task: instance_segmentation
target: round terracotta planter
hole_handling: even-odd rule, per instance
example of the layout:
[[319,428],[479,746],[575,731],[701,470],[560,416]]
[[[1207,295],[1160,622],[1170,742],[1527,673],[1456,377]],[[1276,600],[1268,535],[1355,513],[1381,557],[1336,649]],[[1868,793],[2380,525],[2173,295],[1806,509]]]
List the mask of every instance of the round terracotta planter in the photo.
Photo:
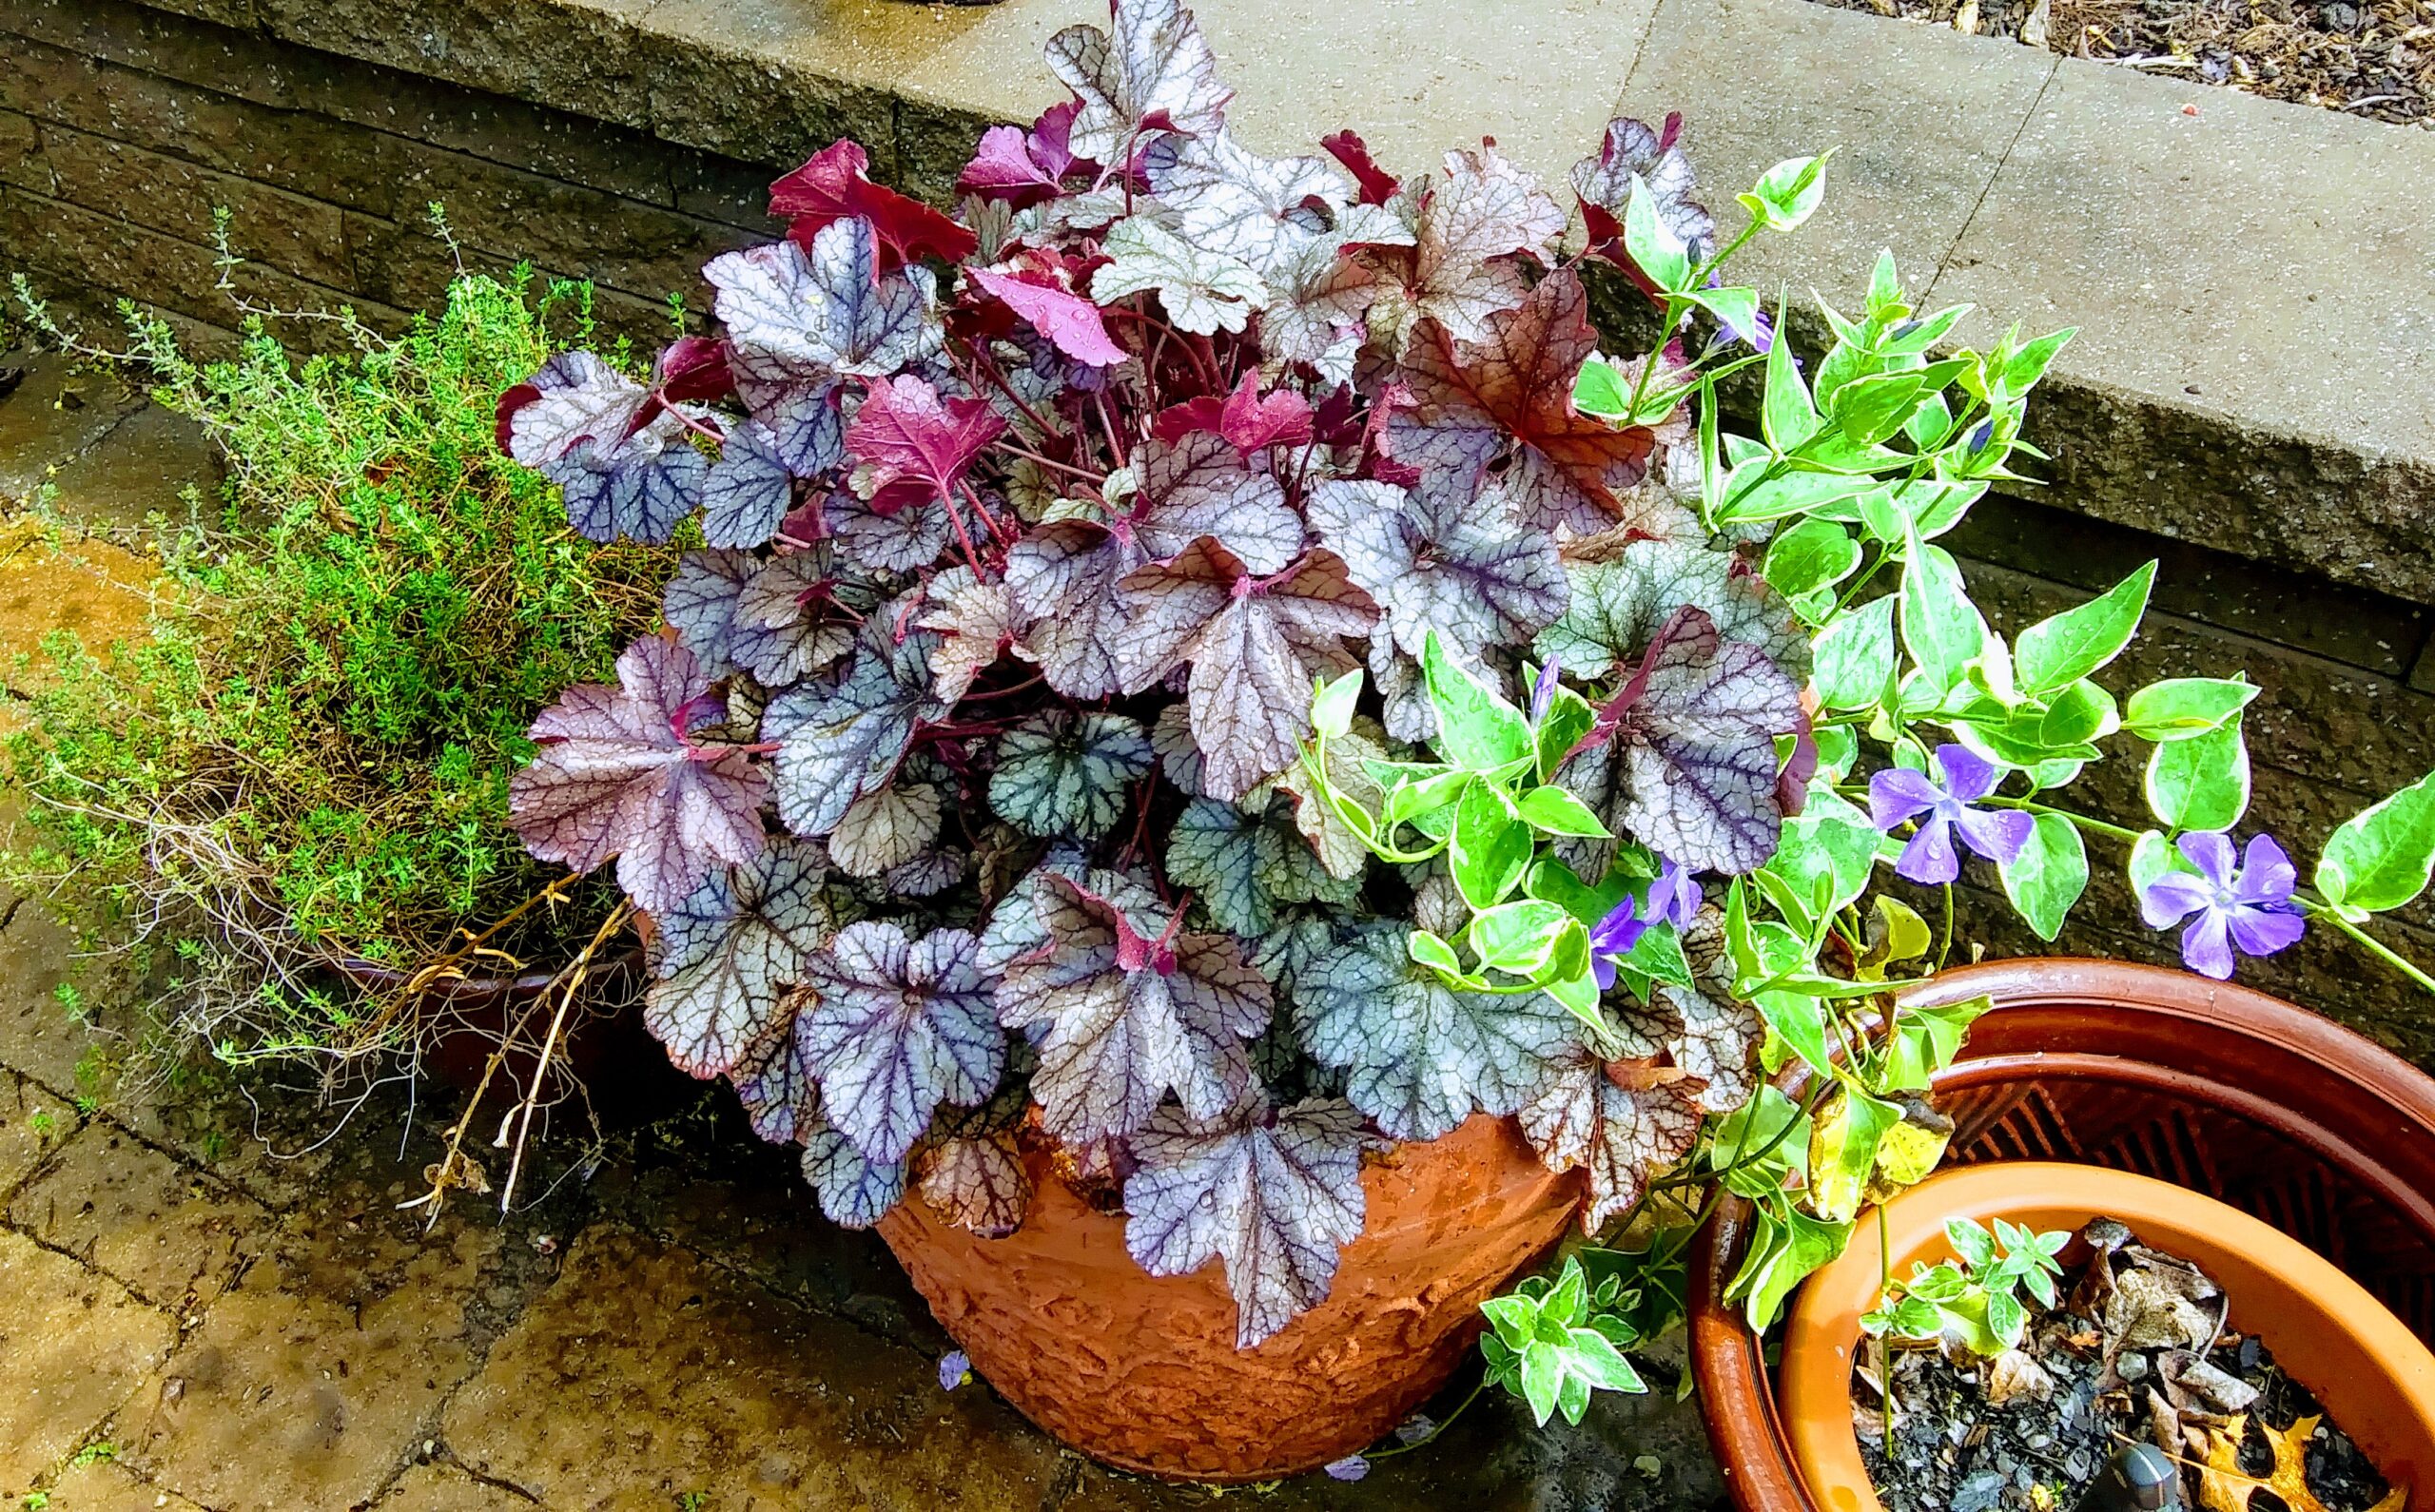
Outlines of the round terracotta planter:
[[[2348,1029],[2260,992],[2166,969],[2098,960],[2024,958],[1953,971],[1907,998],[1924,1005],[1989,995],[1997,1006],[1976,1022],[1958,1061],[1936,1078],[1937,1101],[1958,1123],[1949,1164],[2061,1159],[2139,1173],[2222,1199],[2327,1258],[2387,1305],[2425,1342],[2435,1338],[2435,1079]],[[1721,1298],[1747,1240],[1748,1208],[1728,1199],[1693,1252],[1691,1346],[1706,1427],[1730,1489],[1743,1512],[1779,1512],[1819,1505],[1797,1470],[1761,1341]]]
[[939,1221],[917,1197],[884,1217],[878,1229],[943,1325],[990,1384],[1042,1428],[1092,1458],[1152,1476],[1226,1482],[1258,1481],[1314,1468],[1375,1443],[1444,1385],[1480,1331],[1479,1305],[1552,1246],[1577,1209],[1578,1178],[1548,1173],[1510,1121],[1478,1114],[1438,1141],[1401,1145],[1364,1168],[1365,1231],[1344,1250],[1327,1300],[1252,1350],[1236,1349],[1237,1310],[1217,1260],[1186,1277],[1150,1277],[1124,1249],[1123,1216],[1098,1212],[1034,1157],[1035,1194],[1023,1228],[1006,1239],[983,1239]]
[[1817,1504],[1833,1512],[1880,1512],[1854,1429],[1849,1386],[1862,1314],[1876,1303],[1882,1276],[1955,1257],[1942,1230],[1947,1217],[1967,1216],[1986,1225],[2000,1217],[2040,1231],[2076,1231],[2096,1215],[2123,1221],[2141,1242],[2192,1261],[2225,1289],[2229,1328],[2260,1336],[2283,1370],[2305,1386],[2395,1486],[2409,1488],[2412,1505],[2435,1497],[2435,1357],[2393,1313],[2330,1263],[2288,1235],[2223,1203],[2165,1181],[2097,1167],[2021,1160],[1945,1171],[1884,1206],[1885,1253],[1880,1257],[1876,1223],[1863,1224],[1845,1252],[1804,1282],[1785,1324],[1780,1390],[1794,1462]]

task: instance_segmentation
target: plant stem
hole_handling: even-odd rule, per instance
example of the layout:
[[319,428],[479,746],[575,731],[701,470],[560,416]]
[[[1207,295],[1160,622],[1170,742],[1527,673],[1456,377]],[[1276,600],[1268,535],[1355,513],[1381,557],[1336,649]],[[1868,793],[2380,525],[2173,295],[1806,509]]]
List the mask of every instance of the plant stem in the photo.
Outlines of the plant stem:
[[2326,904],[2302,898],[2301,904],[2314,917],[2323,920],[2368,949],[2371,953],[2430,993],[2435,993],[2435,979]]

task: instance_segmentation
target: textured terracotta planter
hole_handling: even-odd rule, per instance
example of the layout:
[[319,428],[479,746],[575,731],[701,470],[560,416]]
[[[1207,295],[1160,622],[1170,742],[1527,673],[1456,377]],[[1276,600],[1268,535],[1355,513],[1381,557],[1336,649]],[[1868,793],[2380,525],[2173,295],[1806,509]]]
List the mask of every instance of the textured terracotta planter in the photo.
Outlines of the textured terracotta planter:
[[[1937,1077],[1938,1102],[1958,1120],[1952,1164],[2055,1158],[2136,1172],[2218,1197],[2299,1241],[2366,1286],[2425,1342],[2435,1339],[2435,1080],[2366,1038],[2306,1010],[2252,990],[2163,969],[2103,960],[2015,960],[1950,972],[1911,997],[1923,1004],[1990,995],[1997,1007],[1976,1023],[1958,1062]],[[1748,1209],[1729,1199],[1693,1252],[1691,1346],[1710,1440],[1737,1502],[1746,1512],[1819,1507],[1796,1468],[1761,1342],[1720,1298],[1747,1240]]]
[[[1895,1274],[1955,1257],[1941,1229],[1947,1217],[2004,1218],[2038,1231],[2075,1231],[2100,1214],[2123,1221],[2140,1241],[2193,1262],[2226,1290],[2229,1328],[2261,1337],[2283,1370],[2305,1386],[2415,1506],[2435,1497],[2435,1355],[2363,1287],[2298,1241],[2234,1208],[2171,1183],[2103,1168],[2049,1162],[2002,1162],[1943,1172],[1884,1206],[1885,1263]],[[1817,1504],[1836,1512],[1880,1512],[1855,1433],[1849,1386],[1861,1314],[1876,1303],[1883,1272],[1875,1224],[1866,1224],[1845,1252],[1804,1283],[1786,1321],[1779,1384],[1783,1418],[1796,1466]]]
[[993,1241],[939,1222],[916,1197],[885,1217],[878,1228],[940,1321],[994,1387],[1046,1431],[1095,1459],[1153,1476],[1250,1482],[1314,1468],[1374,1443],[1441,1387],[1478,1336],[1479,1306],[1555,1242],[1578,1206],[1578,1177],[1548,1173],[1510,1121],[1478,1115],[1438,1141],[1400,1146],[1364,1169],[1367,1217],[1363,1235],[1345,1250],[1328,1299],[1255,1349],[1236,1349],[1237,1310],[1217,1260],[1187,1277],[1152,1278],[1125,1251],[1122,1216],[1100,1212],[1034,1160],[1035,1198],[1021,1231]]

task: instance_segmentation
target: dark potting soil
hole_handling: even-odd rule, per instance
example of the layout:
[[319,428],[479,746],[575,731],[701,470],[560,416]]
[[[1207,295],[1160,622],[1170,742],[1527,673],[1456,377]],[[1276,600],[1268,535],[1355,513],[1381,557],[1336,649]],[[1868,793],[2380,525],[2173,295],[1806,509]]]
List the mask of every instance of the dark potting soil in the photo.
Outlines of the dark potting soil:
[[[1957,1364],[1933,1347],[1893,1351],[1894,1448],[1886,1454],[1875,1347],[1864,1345],[1854,1375],[1852,1412],[1863,1460],[1888,1512],[2074,1512],[2114,1455],[2131,1442],[2165,1446],[2183,1466],[2183,1506],[2247,1508],[2247,1512],[2386,1512],[2399,1502],[2366,1456],[2302,1386],[2285,1375],[2256,1337],[2215,1333],[2220,1295],[2183,1314],[2187,1333],[2173,1338],[2174,1316],[2161,1307],[2126,1306],[2084,1269],[2060,1307],[2035,1312],[2019,1353],[2043,1381],[1991,1401],[2017,1377],[2020,1362]],[[2090,1262],[2126,1270],[2158,1260],[2207,1286],[2187,1264],[2128,1243]],[[2267,1482],[2289,1488],[2293,1465],[2277,1464],[2298,1460],[2302,1495],[2286,1498]],[[2303,1440],[2294,1425],[2320,1419]]]
[[2060,53],[2396,124],[2435,126],[2435,0],[1820,0],[1842,8],[2016,40]]

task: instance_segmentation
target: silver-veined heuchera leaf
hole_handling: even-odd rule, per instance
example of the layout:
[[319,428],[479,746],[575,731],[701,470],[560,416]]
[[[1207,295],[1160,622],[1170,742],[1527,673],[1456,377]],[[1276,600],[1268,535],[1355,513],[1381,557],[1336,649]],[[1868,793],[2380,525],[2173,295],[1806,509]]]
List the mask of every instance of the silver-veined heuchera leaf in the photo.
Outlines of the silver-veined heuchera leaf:
[[1204,255],[1232,259],[1263,277],[1273,271],[1287,273],[1302,249],[1330,232],[1334,209],[1351,203],[1355,186],[1332,160],[1313,156],[1268,160],[1249,151],[1223,132],[1160,145],[1146,156],[1151,186],[1182,241]]
[[928,783],[906,783],[901,777],[890,785],[857,798],[828,838],[828,853],[843,873],[863,878],[879,878],[926,853],[941,828],[942,804],[937,788]]
[[1216,60],[1190,10],[1176,0],[1131,0],[1114,9],[1113,32],[1087,26],[1069,27],[1052,37],[1046,48],[1050,68],[1073,92],[1081,107],[1071,125],[1068,141],[1073,155],[1112,166],[1152,134],[1145,125],[1155,120],[1168,129],[1193,136],[1222,130],[1224,107],[1233,93],[1218,79]]
[[1639,1201],[1650,1179],[1678,1163],[1695,1145],[1704,1115],[1694,1094],[1697,1088],[1677,1071],[1657,1070],[1638,1062],[1603,1063],[1588,1047],[1576,1045],[1559,1064],[1546,1087],[1517,1112],[1522,1130],[1550,1171],[1587,1168],[1590,1193],[1581,1214],[1585,1232],[1594,1234]]
[[1688,250],[1692,260],[1704,259],[1715,234],[1714,220],[1704,206],[1689,198],[1696,188],[1695,174],[1679,143],[1681,116],[1668,115],[1661,131],[1630,117],[1618,116],[1608,123],[1599,151],[1574,165],[1569,180],[1580,201],[1591,249],[1618,262],[1646,293],[1659,293],[1653,281],[1632,262],[1625,248],[1623,223],[1635,178],[1646,185],[1656,216]]
[[824,835],[836,826],[854,799],[884,785],[909,746],[918,724],[945,717],[946,706],[933,695],[927,662],[939,637],[922,630],[895,639],[886,608],[869,615],[852,659],[839,671],[784,693],[764,712],[763,739],[778,741],[776,790],[782,821],[799,835]]
[[1762,866],[1776,851],[1783,817],[1778,793],[1776,741],[1803,727],[1799,686],[1757,646],[1722,640],[1706,611],[1686,605],[1660,630],[1639,669],[1599,712],[1597,727],[1563,779],[1616,829],[1693,869],[1743,874]]
[[1526,255],[1548,262],[1549,243],[1568,224],[1567,214],[1530,177],[1489,144],[1479,151],[1452,151],[1445,156],[1443,179],[1431,189],[1419,214],[1412,262],[1412,296],[1417,314],[1436,321],[1457,339],[1475,340],[1487,336],[1489,318],[1520,304],[1529,285],[1515,256]]
[[1409,959],[1400,924],[1374,925],[1318,958],[1296,975],[1295,1009],[1304,1042],[1316,1060],[1348,1071],[1347,1096],[1390,1137],[1424,1141],[1447,1134],[1476,1110],[1508,1115],[1543,1092],[1576,1040],[1571,1014],[1544,994],[1494,995],[1456,991]]
[[1254,469],[1229,438],[1210,431],[1192,431],[1171,444],[1158,439],[1143,442],[1134,457],[1140,483],[1140,505],[1120,529],[1131,529],[1150,557],[1171,558],[1185,551],[1198,537],[1210,536],[1235,555],[1255,576],[1280,572],[1297,555],[1305,539],[1301,520],[1286,504],[1282,486],[1266,472]]
[[923,1151],[915,1159],[920,1196],[941,1218],[985,1238],[1003,1238],[1021,1228],[1034,1189],[1021,1153],[1008,1134],[947,1138]]
[[938,632],[942,638],[928,661],[939,699],[950,705],[962,699],[979,673],[997,661],[1012,639],[1015,612],[1009,592],[1003,581],[980,582],[968,566],[957,566],[935,574],[924,590],[923,611],[913,622],[917,627]]
[[1156,936],[1145,934],[1108,897],[1124,880],[1095,872],[1088,886],[1052,872],[1042,877],[1037,905],[1048,942],[1010,963],[996,995],[1000,1019],[1006,1027],[1031,1030],[1042,1059],[1032,1082],[1047,1130],[1069,1146],[1139,1130],[1170,1090],[1195,1116],[1217,1116],[1240,1095],[1250,1080],[1246,1040],[1266,1027],[1272,1009],[1271,986],[1246,963],[1236,941],[1225,936],[1184,933],[1171,921]]
[[995,1018],[991,980],[978,969],[979,940],[967,931],[944,928],[914,941],[894,921],[867,921],[848,925],[809,960],[805,983],[816,997],[794,1020],[802,1055],[817,1075],[828,1119],[875,1163],[901,1160],[921,1137],[942,1101],[968,1107],[985,1100],[995,1089],[1004,1065],[1005,1037]]
[[529,732],[541,749],[510,785],[510,820],[533,855],[587,873],[614,854],[620,884],[639,906],[654,912],[676,907],[719,863],[743,864],[761,855],[767,843],[759,810],[769,790],[769,777],[743,749],[692,743],[690,728],[724,716],[692,652],[652,636],[630,646],[617,661],[620,688],[577,684],[539,716]]
[[1810,643],[1784,598],[1749,564],[1732,552],[1713,551],[1700,541],[1642,539],[1620,541],[1608,536],[1575,543],[1568,549],[1563,567],[1570,588],[1564,614],[1538,635],[1534,648],[1537,656],[1557,661],[1570,674],[1593,680],[1640,658],[1676,610],[1689,604],[1706,612],[1724,639],[1757,645],[1797,682],[1808,678]]
[[1113,695],[1124,688],[1119,658],[1131,633],[1132,605],[1122,581],[1149,558],[1131,533],[1120,534],[1095,521],[1066,518],[1037,527],[1013,545],[1006,558],[1004,580],[1018,617],[1025,627],[1018,643],[1022,654],[1038,664],[1051,688],[1074,698],[1090,699]]
[[828,499],[824,508],[841,552],[855,564],[877,572],[913,572],[933,563],[951,538],[952,525],[945,503],[933,499],[906,502],[886,511],[848,491],[841,491]]
[[875,1224],[902,1200],[906,1187],[906,1162],[902,1159],[881,1162],[870,1160],[850,1138],[828,1121],[822,1109],[804,1129],[801,1164],[807,1181],[812,1186],[824,1214],[832,1222],[848,1229],[867,1229]]
[[1045,837],[1095,838],[1107,832],[1123,811],[1127,787],[1148,771],[1155,755],[1147,736],[1134,720],[1109,713],[1050,709],[1032,715],[1000,737],[997,769],[989,784],[990,804],[1000,816],[1031,834]]
[[730,644],[738,601],[747,582],[759,566],[756,556],[744,551],[715,549],[708,551],[690,551],[682,553],[663,593],[663,618],[676,633],[678,644],[694,655],[706,679],[718,679],[734,669]]
[[709,468],[702,489],[704,540],[711,547],[750,548],[766,544],[778,529],[792,503],[793,476],[778,451],[778,440],[761,421],[747,419],[729,427],[719,460]]
[[1187,690],[1193,735],[1203,755],[1202,785],[1211,796],[1231,801],[1294,761],[1311,729],[1308,708],[1315,677],[1336,675],[1358,664],[1342,641],[1367,634],[1377,619],[1376,605],[1352,582],[1334,552],[1315,548],[1274,576],[1254,577],[1231,552],[1204,537],[1174,559],[1137,570],[1122,584],[1137,605],[1132,635],[1120,648],[1129,690],[1147,688],[1183,660],[1191,663]]
[[1390,485],[1340,481],[1318,486],[1346,497],[1376,500],[1381,488],[1393,497],[1388,508],[1337,508],[1343,528],[1326,539],[1344,560],[1353,581],[1381,605],[1393,643],[1408,655],[1419,656],[1432,629],[1452,649],[1473,656],[1489,647],[1523,644],[1564,612],[1569,591],[1554,539],[1546,532],[1515,521],[1502,487],[1490,480],[1474,497],[1441,491],[1412,496]]
[[1191,889],[1217,925],[1237,935],[1256,937],[1273,930],[1283,906],[1315,901],[1345,904],[1358,894],[1359,878],[1343,879],[1331,874],[1297,825],[1293,802],[1262,789],[1245,797],[1245,807],[1201,797],[1193,801],[1178,819],[1164,857],[1169,876],[1179,884]]
[[785,995],[769,1027],[744,1049],[727,1074],[753,1131],[766,1141],[782,1144],[794,1143],[817,1118],[817,1081],[799,1052],[792,1027],[798,1005],[808,997],[798,987]]
[[1176,329],[1203,335],[1241,331],[1268,296],[1262,279],[1242,261],[1186,242],[1146,216],[1137,215],[1119,223],[1104,239],[1102,248],[1112,261],[1092,276],[1091,296],[1103,306],[1142,289],[1155,292]]
[[854,628],[835,605],[841,591],[867,606],[867,596],[830,578],[828,552],[819,549],[777,555],[759,565],[736,595],[727,648],[731,660],[768,688],[783,689],[834,664],[855,645]]
[[702,275],[714,290],[714,311],[727,329],[731,361],[750,401],[750,384],[816,388],[837,376],[882,378],[937,355],[944,347],[944,330],[936,311],[935,281],[928,269],[916,265],[881,275],[871,223],[857,217],[835,221],[813,235],[809,250],[787,240],[724,254],[706,264]]
[[648,955],[653,981],[646,994],[645,1023],[679,1068],[699,1077],[732,1071],[781,1019],[781,989],[803,979],[807,958],[825,941],[832,923],[819,847],[782,837],[752,863],[713,873],[695,892],[653,915],[655,926]]
[[562,352],[502,399],[509,455],[561,485],[570,524],[588,539],[604,542],[623,536],[650,543],[666,542],[701,498],[709,463],[686,440],[686,417],[589,351]]
[[1198,1119],[1182,1109],[1163,1108],[1131,1142],[1138,1166],[1125,1184],[1126,1245],[1133,1256],[1153,1275],[1187,1275],[1214,1257],[1221,1260],[1238,1309],[1237,1347],[1251,1349],[1328,1295],[1342,1247],[1360,1235],[1367,1210],[1359,1171],[1366,1137],[1358,1112],[1341,1100],[1314,1098],[1274,1111],[1255,1089],[1215,1116]]

